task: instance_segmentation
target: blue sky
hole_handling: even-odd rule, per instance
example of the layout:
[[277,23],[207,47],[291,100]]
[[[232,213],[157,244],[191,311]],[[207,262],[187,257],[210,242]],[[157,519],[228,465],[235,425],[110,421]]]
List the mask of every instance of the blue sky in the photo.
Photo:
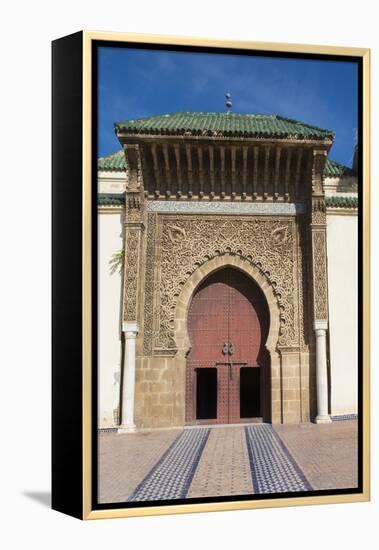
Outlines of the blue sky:
[[98,55],[99,100],[98,127],[99,131],[98,156],[105,156],[121,148],[113,130],[113,122],[181,111],[225,111],[225,92],[232,93],[233,111],[241,113],[277,114],[335,131],[336,137],[329,157],[351,167],[357,124],[358,69],[356,63],[271,58],[229,55],[160,51],[102,47]]

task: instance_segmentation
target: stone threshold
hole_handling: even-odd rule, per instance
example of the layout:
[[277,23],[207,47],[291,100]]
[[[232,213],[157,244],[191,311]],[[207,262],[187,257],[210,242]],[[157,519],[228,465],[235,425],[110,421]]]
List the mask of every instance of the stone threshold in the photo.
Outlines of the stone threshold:
[[217,424],[201,424],[187,425],[182,429],[186,429],[209,428],[231,428],[249,426],[253,426],[265,424],[267,425],[271,425],[270,423],[264,422],[262,421],[264,420],[257,420],[257,421],[242,423]]

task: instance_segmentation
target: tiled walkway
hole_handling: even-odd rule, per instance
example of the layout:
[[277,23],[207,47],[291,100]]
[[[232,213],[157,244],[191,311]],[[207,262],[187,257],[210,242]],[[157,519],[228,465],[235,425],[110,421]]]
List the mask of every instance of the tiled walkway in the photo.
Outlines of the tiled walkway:
[[273,426],[266,424],[243,426],[206,428],[202,427],[179,430],[159,430],[132,434],[100,433],[99,438],[99,502],[147,501],[265,493],[294,492],[316,489],[351,488],[357,486],[357,421],[345,421],[324,425],[305,424]]

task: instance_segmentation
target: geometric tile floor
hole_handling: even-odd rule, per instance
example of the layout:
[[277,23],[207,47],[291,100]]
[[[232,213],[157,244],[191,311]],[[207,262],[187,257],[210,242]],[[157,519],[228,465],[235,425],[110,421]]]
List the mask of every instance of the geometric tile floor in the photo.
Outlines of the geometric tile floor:
[[249,454],[249,459],[253,485],[255,494],[305,491],[313,489],[301,469],[293,459],[278,435],[270,425],[263,424],[245,427],[245,431]]
[[169,500],[199,497],[297,492],[315,489],[350,488],[357,487],[357,423],[354,419],[322,425],[309,424],[293,425],[256,424],[245,426],[202,427],[145,431],[129,434],[99,433],[99,503],[135,501]]
[[177,499],[186,497],[211,429],[201,428],[197,430],[183,430],[154,467],[135,489],[128,499],[128,501],[144,501]]

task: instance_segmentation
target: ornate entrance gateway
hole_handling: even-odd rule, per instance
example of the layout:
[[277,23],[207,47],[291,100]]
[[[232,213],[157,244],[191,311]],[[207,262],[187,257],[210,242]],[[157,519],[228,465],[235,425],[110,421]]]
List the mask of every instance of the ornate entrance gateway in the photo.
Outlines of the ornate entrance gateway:
[[269,391],[269,358],[265,348],[268,331],[269,319],[268,307],[264,296],[257,285],[243,273],[233,268],[225,268],[208,277],[198,289],[191,303],[188,318],[188,329],[192,347],[187,359],[186,394],[186,421],[190,423],[235,423],[267,418]]
[[260,417],[273,423],[329,422],[327,354],[328,304],[324,172],[327,154],[333,140],[331,132],[280,117],[223,113],[177,113],[160,117],[127,121],[116,125],[116,132],[125,153],[125,190],[122,315],[123,345],[120,402],[113,412],[120,422],[120,430],[182,426],[186,422],[236,422]]

